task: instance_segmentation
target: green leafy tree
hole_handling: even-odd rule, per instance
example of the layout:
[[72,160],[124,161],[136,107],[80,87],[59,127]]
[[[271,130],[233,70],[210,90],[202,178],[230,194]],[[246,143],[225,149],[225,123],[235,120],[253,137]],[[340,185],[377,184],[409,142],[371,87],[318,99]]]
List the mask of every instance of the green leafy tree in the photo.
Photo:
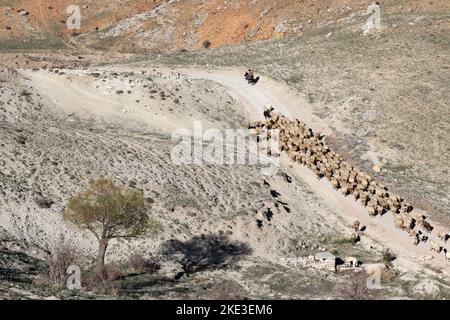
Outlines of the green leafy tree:
[[129,239],[141,237],[148,235],[156,231],[160,228],[159,224],[148,216],[148,210],[143,192],[138,190],[117,186],[109,179],[100,179],[91,183],[86,190],[74,196],[69,202],[66,210],[63,215],[64,219],[71,222],[81,229],[86,229],[93,233],[99,243],[99,247],[96,264],[96,269],[99,274],[103,274],[104,268],[106,251],[111,240],[120,238],[125,239]]

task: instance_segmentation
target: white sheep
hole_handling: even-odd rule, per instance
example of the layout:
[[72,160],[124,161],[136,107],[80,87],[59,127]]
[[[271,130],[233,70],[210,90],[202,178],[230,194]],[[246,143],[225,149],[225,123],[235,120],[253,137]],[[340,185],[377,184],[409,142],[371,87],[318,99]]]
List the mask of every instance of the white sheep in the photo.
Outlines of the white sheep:
[[443,251],[448,261],[449,259],[450,261],[450,252],[445,248],[444,247]]
[[439,243],[434,243],[431,239],[429,242],[431,247],[431,251],[436,251],[434,252],[440,253],[442,250],[442,248]]
[[450,237],[450,231],[449,233],[441,232],[438,236],[442,241],[447,242],[447,241]]

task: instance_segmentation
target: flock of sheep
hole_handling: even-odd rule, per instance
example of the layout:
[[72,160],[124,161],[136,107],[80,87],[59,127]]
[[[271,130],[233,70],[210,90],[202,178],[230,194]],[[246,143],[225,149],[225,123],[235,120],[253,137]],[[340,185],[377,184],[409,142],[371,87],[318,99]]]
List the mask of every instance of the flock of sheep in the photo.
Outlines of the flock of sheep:
[[[270,130],[279,130],[279,142],[280,150],[286,152],[291,160],[305,165],[310,169],[320,178],[326,177],[335,189],[339,189],[345,196],[351,195],[366,207],[370,216],[382,215],[389,211],[395,214],[395,223],[396,227],[406,231],[414,238],[415,244],[428,241],[428,237],[421,231],[415,231],[416,225],[421,225],[425,232],[431,232],[433,228],[423,214],[413,213],[413,206],[398,195],[391,192],[381,183],[354,167],[341,156],[332,150],[323,140],[322,136],[306,126],[303,122],[298,120],[292,121],[280,114],[275,112],[273,108],[269,107],[264,111],[265,121],[258,121],[249,127],[257,132],[265,129]],[[438,245],[432,243],[432,250],[441,251],[445,249]],[[449,234],[443,234],[439,236],[445,243],[449,237]]]

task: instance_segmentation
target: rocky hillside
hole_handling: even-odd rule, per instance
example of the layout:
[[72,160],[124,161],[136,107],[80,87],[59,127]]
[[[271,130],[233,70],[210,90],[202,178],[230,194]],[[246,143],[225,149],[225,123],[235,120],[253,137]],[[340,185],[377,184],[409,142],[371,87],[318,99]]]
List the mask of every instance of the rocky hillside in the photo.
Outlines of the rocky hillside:
[[[448,167],[449,99],[449,1],[382,1],[383,29],[366,37],[360,29],[366,20],[365,9],[371,1],[281,1],[257,0],[227,1],[124,1],[0,1],[0,256],[0,298],[102,298],[100,291],[93,293],[87,280],[98,246],[95,237],[63,220],[61,215],[71,197],[99,177],[109,177],[120,185],[143,190],[151,216],[162,224],[162,231],[154,236],[131,241],[112,241],[105,260],[115,276],[108,285],[107,297],[163,299],[178,298],[298,298],[309,299],[342,297],[342,285],[348,284],[347,275],[374,265],[383,265],[383,289],[376,294],[381,298],[448,298],[450,293],[448,255],[441,249],[450,247],[447,237],[437,237],[448,231],[450,200]],[[291,120],[300,119],[344,159],[414,205],[415,210],[425,211],[435,229],[417,225],[413,236],[399,229],[406,225],[394,224],[398,205],[387,203],[375,217],[375,204],[369,208],[333,188],[327,178],[320,179],[307,167],[281,154],[279,171],[274,176],[263,175],[260,165],[176,165],[170,157],[175,143],[170,137],[175,129],[191,129],[195,120],[201,120],[205,128],[243,128],[263,118],[264,106],[268,103]],[[58,252],[61,238],[65,238],[77,250],[77,261],[83,271],[83,291],[73,293],[45,281],[52,264],[48,258]],[[73,2],[80,5],[83,17],[81,31],[67,32],[64,8]],[[261,79],[256,86],[249,86],[242,77],[244,68],[253,67]],[[320,257],[334,256],[348,268],[334,273]],[[338,178],[348,180],[345,173],[334,171]],[[349,261],[362,263],[358,270]],[[422,242],[413,241],[418,231]],[[192,273],[186,272],[186,265],[194,268]]]
[[[364,21],[364,14],[367,7],[372,1],[330,0],[322,1],[306,0],[302,1],[244,0],[217,0],[209,1],[187,0],[180,1],[168,0],[117,0],[111,1],[75,0],[27,1],[0,1],[0,43],[3,48],[19,48],[52,46],[56,48],[63,47],[75,40],[80,44],[99,49],[127,51],[157,50],[161,51],[185,49],[189,50],[204,47],[216,47],[283,37],[328,25],[338,21],[345,23],[357,19]],[[417,0],[397,1],[391,0],[382,2],[383,14],[401,14],[419,11],[432,13],[450,8],[450,4],[446,0],[424,1]],[[80,5],[82,17],[81,30],[69,31],[65,24],[68,16],[65,12],[66,7],[71,4]]]

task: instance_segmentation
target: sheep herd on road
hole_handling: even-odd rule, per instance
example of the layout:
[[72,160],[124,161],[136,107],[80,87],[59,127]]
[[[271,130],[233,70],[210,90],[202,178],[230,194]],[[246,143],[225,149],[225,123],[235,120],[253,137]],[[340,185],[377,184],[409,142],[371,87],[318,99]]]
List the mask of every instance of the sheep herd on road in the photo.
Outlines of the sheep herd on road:
[[[320,134],[316,133],[300,120],[291,121],[287,117],[275,112],[271,106],[264,111],[265,121],[259,121],[249,126],[258,134],[264,130],[279,130],[279,145],[280,151],[285,151],[291,160],[306,166],[316,174],[318,178],[326,177],[335,189],[341,191],[344,196],[351,195],[365,206],[370,216],[383,215],[389,211],[395,214],[394,221],[396,227],[409,233],[417,245],[421,242],[425,242],[429,239],[420,231],[414,231],[419,224],[424,231],[429,233],[434,229],[423,215],[413,211],[413,206],[401,197],[389,191],[383,183],[377,181],[369,175],[357,169],[344,159],[341,155],[330,149]],[[445,243],[449,237],[449,233],[444,235],[439,238]],[[438,245],[434,245],[432,249],[436,250]],[[439,252],[444,249],[439,245]]]

